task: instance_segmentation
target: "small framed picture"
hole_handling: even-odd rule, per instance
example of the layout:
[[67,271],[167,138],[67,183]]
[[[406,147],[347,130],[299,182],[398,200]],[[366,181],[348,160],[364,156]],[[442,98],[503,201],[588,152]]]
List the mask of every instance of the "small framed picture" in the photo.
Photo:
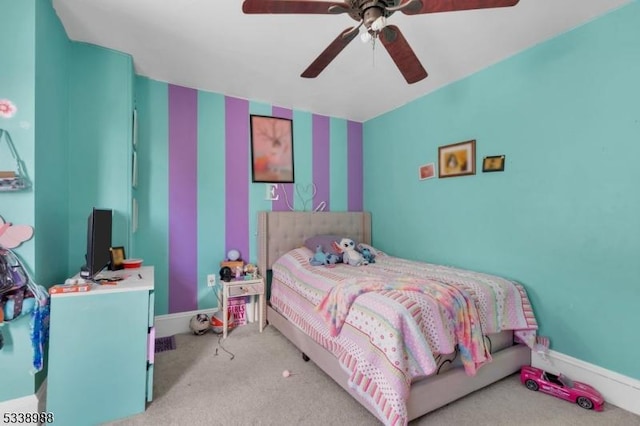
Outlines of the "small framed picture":
[[419,178],[420,180],[424,180],[432,178],[435,176],[435,164],[433,163],[429,163],[419,167]]
[[110,257],[111,261],[109,270],[119,270],[124,268],[123,261],[126,259],[124,247],[110,247]]
[[490,156],[484,157],[483,162],[483,167],[482,172],[499,172],[504,171],[505,163],[505,155],[499,155],[497,156]]
[[475,174],[475,139],[467,141],[439,147],[438,164],[440,178],[462,176]]

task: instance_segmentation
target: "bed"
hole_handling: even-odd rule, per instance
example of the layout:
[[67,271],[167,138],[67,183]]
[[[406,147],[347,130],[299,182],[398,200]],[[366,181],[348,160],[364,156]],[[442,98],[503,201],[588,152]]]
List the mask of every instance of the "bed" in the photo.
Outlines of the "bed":
[[[305,240],[320,235],[342,235],[362,243],[371,244],[371,215],[367,212],[258,212],[258,267],[260,271],[272,271],[266,320],[299,348],[306,359],[310,359],[382,422],[391,425],[401,425],[518,371],[522,365],[529,365],[537,326],[524,287],[502,278],[436,265],[413,262],[380,253],[374,264],[356,267],[343,264],[330,268],[308,264],[313,252],[304,246]],[[485,306],[486,294],[475,284],[463,285],[464,291],[438,281],[445,276],[468,284],[470,280],[489,281],[498,280],[500,286],[507,285],[507,290],[489,290],[502,296],[493,311]],[[379,275],[378,270],[388,274],[406,270],[393,279]]]

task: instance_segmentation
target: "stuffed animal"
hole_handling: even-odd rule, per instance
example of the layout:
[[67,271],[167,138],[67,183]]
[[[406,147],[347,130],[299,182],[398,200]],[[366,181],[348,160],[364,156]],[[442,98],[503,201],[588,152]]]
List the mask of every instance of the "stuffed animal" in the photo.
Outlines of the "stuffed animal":
[[327,256],[327,262],[328,262],[327,266],[332,266],[340,262],[340,258],[336,254],[330,253]]
[[358,250],[361,254],[364,259],[369,263],[375,263],[375,254],[368,247],[364,247],[363,248],[361,244],[358,245]]
[[338,251],[343,252],[343,263],[353,266],[367,265],[368,263],[363,257],[355,248],[355,242],[348,238],[343,238],[338,242],[334,242],[334,248]]
[[328,263],[327,257],[328,255],[323,250],[321,245],[317,245],[319,246],[316,246],[316,251],[313,257],[309,259],[309,263],[314,266],[320,266],[327,265]]

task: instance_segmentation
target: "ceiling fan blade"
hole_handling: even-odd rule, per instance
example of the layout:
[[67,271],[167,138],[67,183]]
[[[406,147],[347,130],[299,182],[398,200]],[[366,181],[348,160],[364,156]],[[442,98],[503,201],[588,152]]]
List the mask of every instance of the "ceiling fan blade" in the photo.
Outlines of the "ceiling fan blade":
[[433,13],[456,11],[491,8],[509,7],[517,5],[519,0],[404,0],[403,3],[412,3],[400,9],[404,14],[411,15]]
[[308,78],[314,78],[318,76],[341,51],[360,33],[357,31],[353,31],[352,27],[345,30],[332,42],[326,48],[301,75],[301,77]]
[[393,25],[387,25],[380,33],[380,40],[388,52],[407,82],[407,83],[412,84],[426,78],[428,74],[403,35],[397,26]]
[[351,10],[350,5],[344,2],[339,2],[300,0],[245,0],[242,5],[242,9],[245,14],[334,14],[345,13]]

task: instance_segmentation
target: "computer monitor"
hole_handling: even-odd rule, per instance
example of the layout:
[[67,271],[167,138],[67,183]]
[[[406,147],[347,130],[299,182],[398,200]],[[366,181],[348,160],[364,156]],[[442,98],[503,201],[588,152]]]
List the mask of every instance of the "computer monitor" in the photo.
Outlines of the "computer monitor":
[[87,232],[86,264],[81,272],[81,276],[92,279],[110,263],[110,250],[112,242],[112,220],[113,212],[109,209],[100,209],[94,208],[88,217]]

